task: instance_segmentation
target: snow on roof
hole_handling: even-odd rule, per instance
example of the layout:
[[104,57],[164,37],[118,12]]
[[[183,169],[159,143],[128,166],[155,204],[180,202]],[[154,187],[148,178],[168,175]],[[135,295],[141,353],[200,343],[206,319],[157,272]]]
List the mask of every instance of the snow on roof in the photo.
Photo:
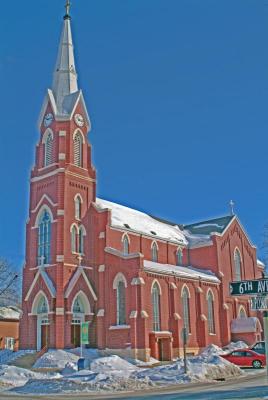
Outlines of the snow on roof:
[[177,225],[173,226],[155,219],[147,214],[137,210],[133,209],[111,202],[97,198],[96,201],[96,205],[101,209],[105,209],[107,208],[111,210],[111,222],[112,226],[120,228],[133,230],[147,235],[156,237],[175,242],[181,244],[186,245],[188,244],[187,240],[185,236],[181,230]]
[[11,319],[19,320],[20,318],[21,311],[18,309],[14,307],[0,307],[0,320]]
[[201,234],[208,235],[215,232],[222,233],[227,226],[228,226],[230,222],[236,216],[224,216],[226,217],[215,218],[210,220],[204,221],[200,221],[200,222],[187,225],[185,225],[185,229],[189,231],[193,234]]
[[249,317],[247,318],[241,318],[233,319],[231,322],[231,333],[242,333],[257,332],[258,330],[258,325],[260,329],[261,332],[262,330],[261,325],[259,319],[256,317]]
[[213,242],[211,239],[210,235],[200,234],[194,234],[187,230],[184,230],[184,233],[188,241],[189,245],[190,248],[194,248],[198,247],[207,246],[213,244]]
[[214,273],[209,270],[204,269],[197,269],[190,266],[186,267],[176,266],[168,264],[162,264],[148,260],[144,260],[144,271],[159,274],[177,276],[183,278],[187,278],[199,280],[199,279],[216,283],[220,283],[220,280],[216,277]]
[[257,264],[260,266],[265,267],[265,265],[261,260],[257,259]]

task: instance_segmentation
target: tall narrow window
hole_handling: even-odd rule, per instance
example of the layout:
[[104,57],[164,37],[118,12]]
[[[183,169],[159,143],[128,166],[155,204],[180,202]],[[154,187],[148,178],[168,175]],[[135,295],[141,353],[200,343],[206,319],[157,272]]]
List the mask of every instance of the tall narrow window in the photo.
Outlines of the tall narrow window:
[[214,311],[214,302],[213,295],[211,291],[209,291],[207,297],[208,315],[208,332],[211,334],[215,334],[215,328]]
[[78,194],[75,198],[75,218],[80,220],[81,218],[82,202],[82,200],[80,196]]
[[177,251],[177,265],[180,266],[182,265],[183,255],[182,249],[180,247]]
[[127,236],[126,234],[123,238],[123,254],[125,255],[129,254],[129,241]]
[[42,296],[39,301],[37,308],[37,314],[47,314],[48,312],[48,306],[46,298],[43,296]]
[[116,293],[117,309],[117,325],[125,325],[126,323],[126,292],[125,284],[123,280],[120,280],[117,285]]
[[234,257],[235,273],[235,281],[241,281],[241,257],[240,253],[238,249],[236,249],[235,252]]
[[153,317],[153,331],[159,331],[161,330],[160,325],[160,290],[158,284],[155,282],[152,288],[152,299]]
[[48,264],[50,263],[51,241],[51,221],[50,216],[47,210],[45,210],[42,214],[39,221],[38,232],[38,265]]
[[45,141],[44,146],[44,165],[45,167],[51,164],[52,162],[52,153],[53,137],[51,132],[49,132]]
[[156,243],[154,242],[151,249],[151,255],[152,261],[157,262],[158,260],[158,251]]
[[189,297],[190,298],[188,289],[185,286],[182,293],[182,297],[183,315],[184,327],[186,328],[188,333],[191,333],[190,318]]
[[72,229],[71,230],[71,249],[73,253],[77,252],[77,230],[75,226],[73,225]]
[[82,136],[80,132],[76,132],[75,136],[74,137],[74,164],[79,167],[83,166],[82,165],[82,157],[83,141]]
[[239,310],[238,318],[247,318],[247,314],[245,309],[242,305]]
[[72,312],[75,313],[83,313],[85,312],[82,302],[80,300],[79,296],[77,296],[73,304],[73,307]]
[[78,247],[78,251],[80,254],[84,254],[84,241],[85,231],[83,227],[82,226],[79,228]]

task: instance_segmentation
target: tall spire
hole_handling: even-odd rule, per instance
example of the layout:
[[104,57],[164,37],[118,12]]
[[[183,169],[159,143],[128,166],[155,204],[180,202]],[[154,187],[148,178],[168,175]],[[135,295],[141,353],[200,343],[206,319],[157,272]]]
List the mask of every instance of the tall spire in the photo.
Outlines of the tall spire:
[[76,74],[75,64],[74,53],[71,29],[70,4],[71,5],[69,0],[66,0],[66,13],[64,17],[63,28],[61,37],[59,47],[56,65],[55,69],[52,89],[56,102],[57,108],[60,114],[65,114],[64,105],[64,101],[65,97],[78,91],[77,72]]

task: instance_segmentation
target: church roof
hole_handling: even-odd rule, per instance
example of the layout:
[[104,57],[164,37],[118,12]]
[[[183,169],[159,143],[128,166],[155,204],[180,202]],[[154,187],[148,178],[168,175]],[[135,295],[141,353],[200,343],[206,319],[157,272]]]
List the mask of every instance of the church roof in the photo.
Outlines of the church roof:
[[19,320],[21,315],[21,310],[20,310],[16,307],[0,307],[0,320],[8,320],[10,319],[15,320]]
[[147,260],[144,260],[144,270],[147,272],[153,273],[161,275],[167,275],[176,276],[181,278],[207,281],[209,282],[220,283],[220,280],[216,277],[214,273],[209,270],[204,269],[200,269],[194,268],[190,266],[186,267],[178,266],[167,264],[163,264]]
[[222,233],[232,220],[232,219],[236,217],[234,215],[230,216],[226,216],[218,218],[216,218],[187,225],[184,225],[184,228],[192,234],[203,235],[209,235],[216,232],[217,233]]
[[231,322],[231,333],[248,333],[262,331],[262,328],[259,319],[256,317],[249,317],[245,318],[241,318],[233,319]]
[[187,240],[184,234],[178,225],[172,225],[155,218],[143,212],[115,203],[97,198],[96,203],[97,207],[101,209],[111,209],[111,225],[114,227],[121,228],[125,230],[129,229],[140,233],[155,237],[159,239],[163,239],[178,243],[178,244],[187,245]]

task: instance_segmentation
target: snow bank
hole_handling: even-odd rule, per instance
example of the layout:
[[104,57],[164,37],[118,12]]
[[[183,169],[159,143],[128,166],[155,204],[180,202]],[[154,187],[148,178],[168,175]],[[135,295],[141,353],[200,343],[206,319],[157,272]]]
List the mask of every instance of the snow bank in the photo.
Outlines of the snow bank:
[[92,372],[101,373],[126,377],[126,378],[130,376],[132,372],[136,371],[138,368],[127,361],[115,355],[111,355],[113,356],[99,358],[95,360],[90,364],[90,368]]
[[184,369],[183,360],[178,359],[176,363],[157,367],[148,370],[143,370],[137,373],[137,378],[146,378],[157,384],[175,384],[187,382],[199,382],[210,381],[218,379],[224,379],[232,377],[239,376],[243,374],[240,368],[216,355],[199,355],[201,356],[189,357],[187,361],[187,374],[184,373]]
[[15,366],[1,365],[0,368],[0,384],[4,384],[16,387],[17,386],[22,386],[27,383],[30,379],[41,379],[56,378],[60,376],[59,374],[49,374],[51,375],[39,373],[22,368],[16,367]]
[[34,368],[51,368],[64,369],[68,363],[73,363],[77,364],[77,362],[80,357],[77,355],[67,351],[63,350],[50,350],[49,352],[45,353],[42,357],[37,360],[33,367]]
[[206,357],[217,355],[222,355],[226,353],[223,349],[216,345],[212,344],[208,346],[200,353],[201,356]]
[[[35,365],[40,368],[62,368],[61,374],[52,375],[33,372],[14,367],[3,366],[2,375],[0,371],[0,383],[21,386],[11,389],[17,393],[44,394],[82,392],[89,393],[102,391],[106,392],[131,391],[147,389],[153,386],[166,386],[172,384],[180,384],[191,382],[210,382],[214,380],[238,377],[243,374],[239,367],[220,357],[225,351],[215,345],[209,345],[200,355],[187,358],[187,374],[184,373],[183,359],[178,359],[173,363],[150,368],[140,368],[116,355],[100,357],[98,350],[86,349],[83,354],[90,363],[90,368],[77,372],[77,361],[80,356],[79,348],[71,351],[58,350],[50,351],[42,356]],[[237,348],[245,347],[245,342],[238,342],[229,344],[227,351]]]
[[236,342],[232,342],[228,345],[223,348],[224,353],[222,354],[226,354],[232,351],[240,349],[244,349],[249,347],[248,344],[243,341],[238,341]]

